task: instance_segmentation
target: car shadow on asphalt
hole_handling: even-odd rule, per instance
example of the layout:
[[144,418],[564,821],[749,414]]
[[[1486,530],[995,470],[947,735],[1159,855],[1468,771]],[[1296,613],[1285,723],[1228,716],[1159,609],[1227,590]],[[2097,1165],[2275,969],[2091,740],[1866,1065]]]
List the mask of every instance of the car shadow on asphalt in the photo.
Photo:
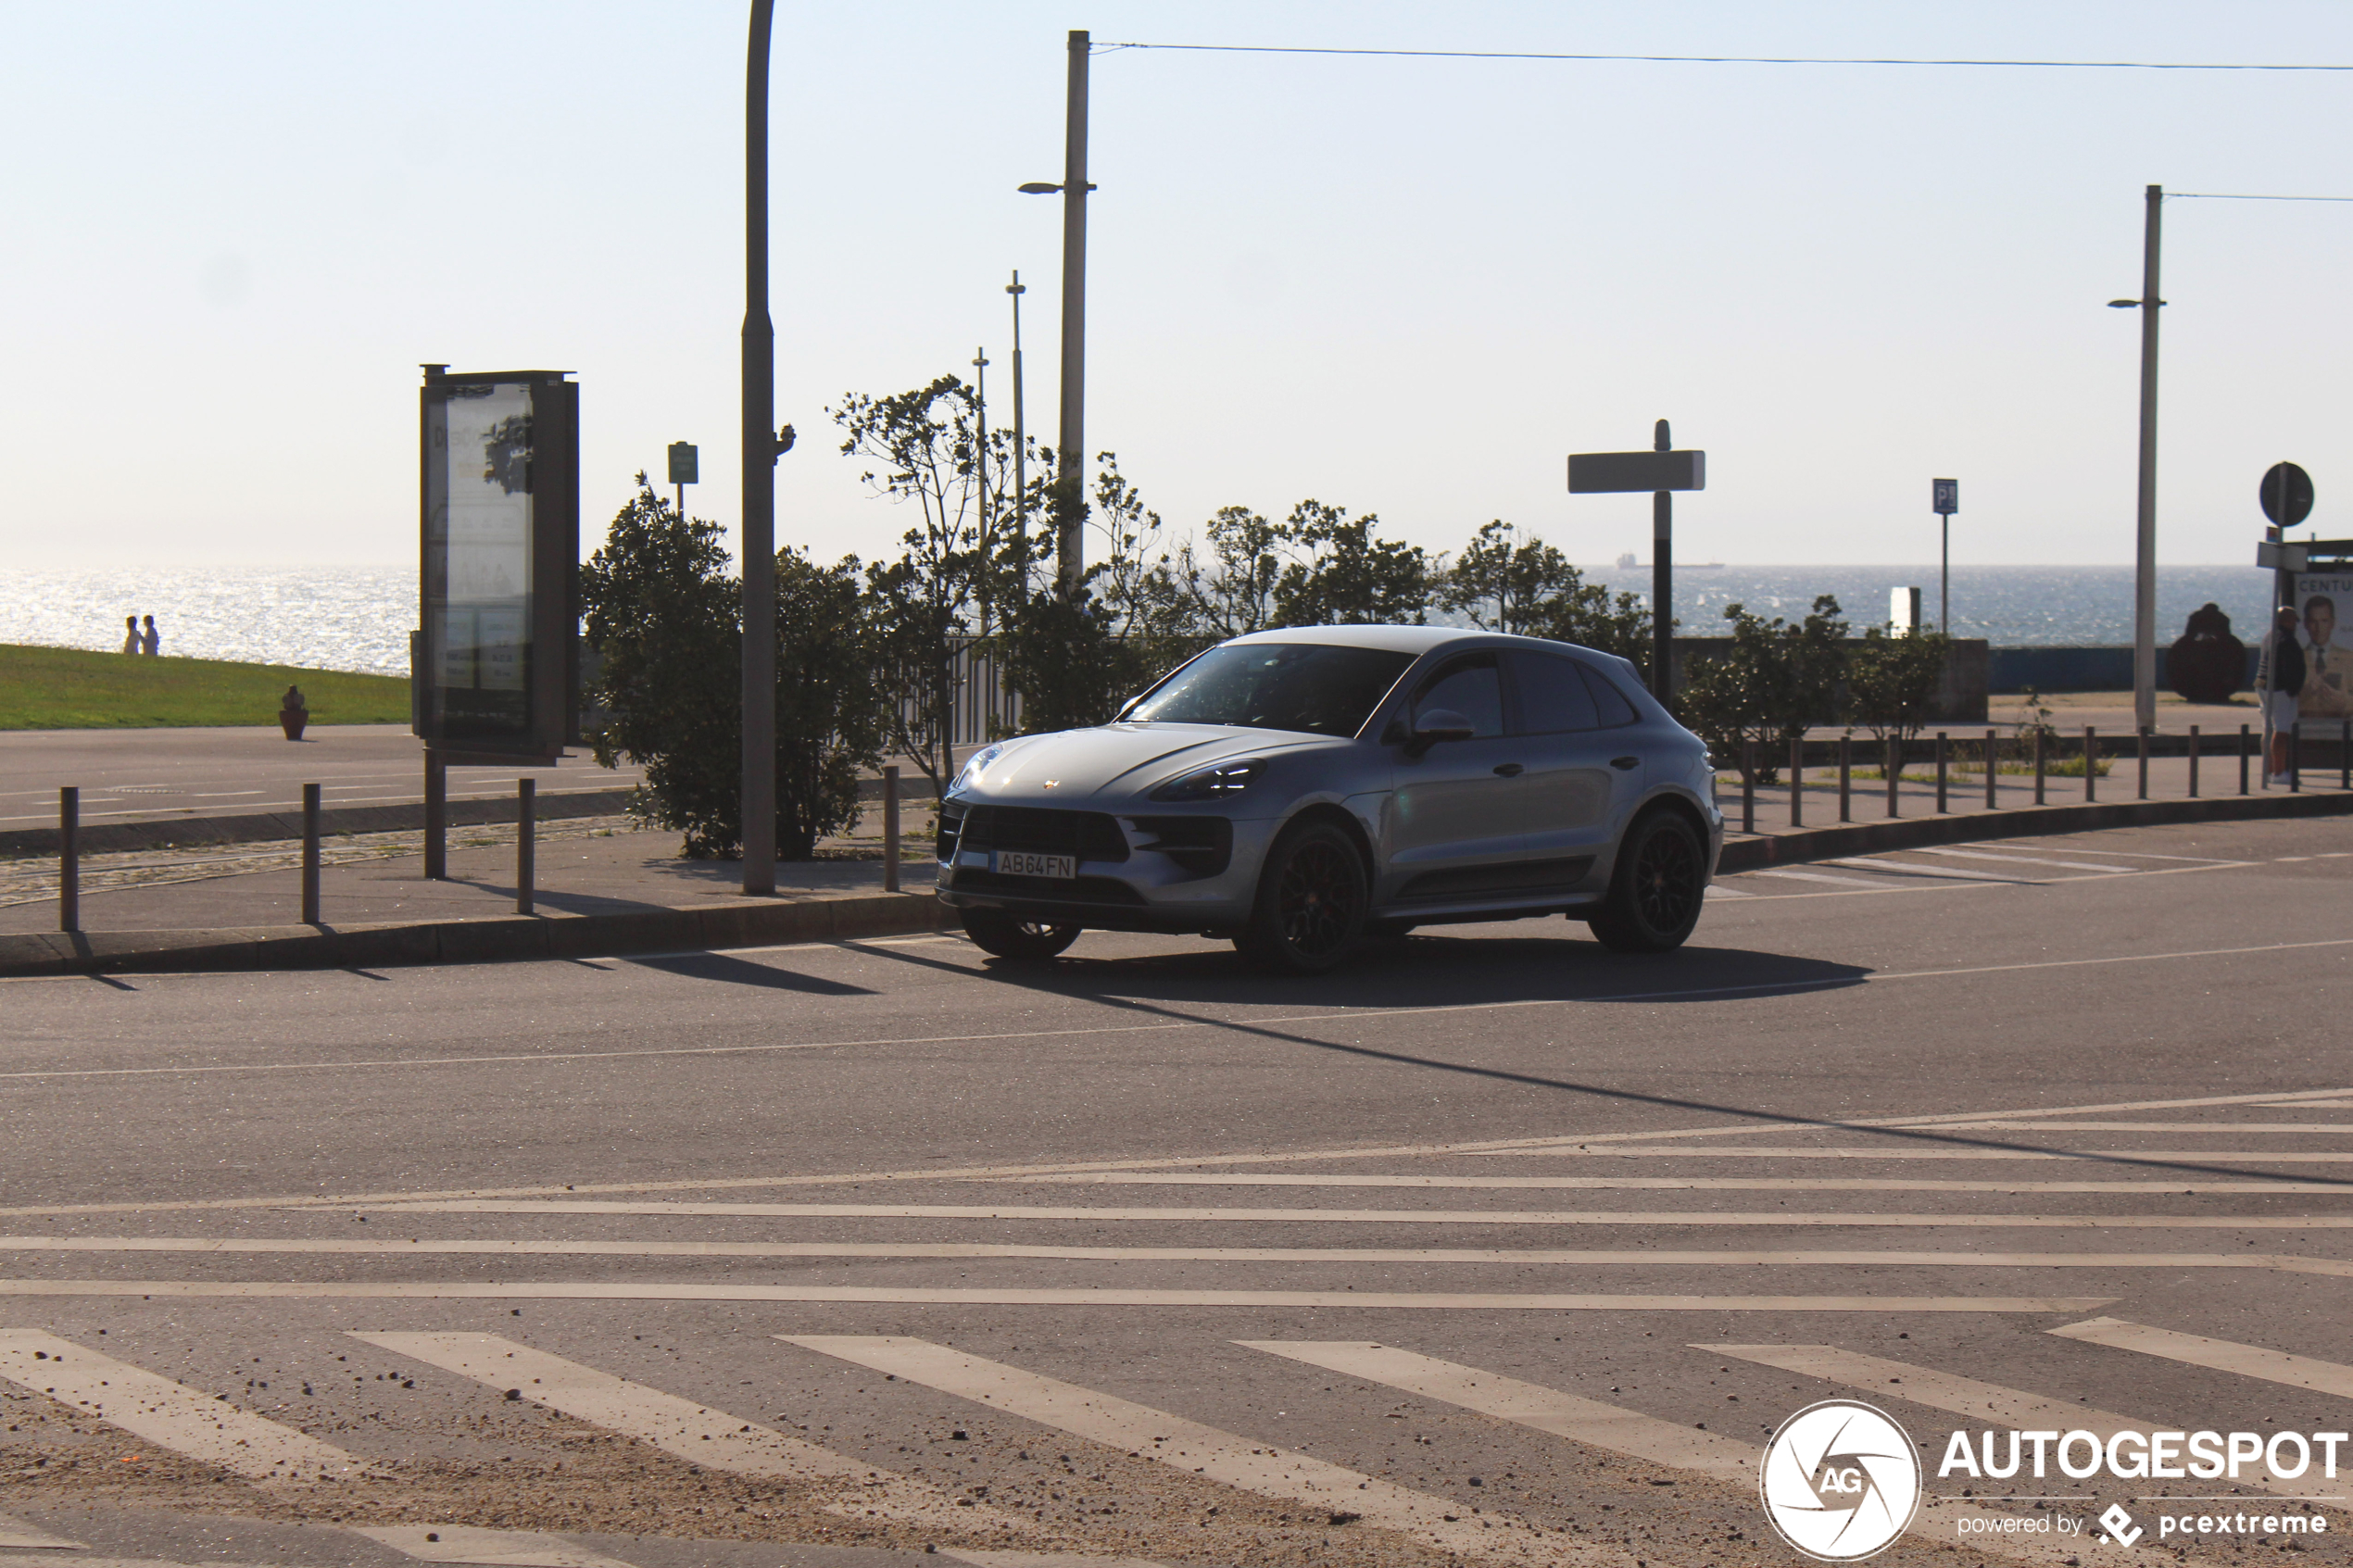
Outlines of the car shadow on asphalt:
[[637,967],[656,970],[682,977],[816,995],[839,997],[874,995],[872,988],[812,976],[720,952],[699,951],[677,954],[637,957],[622,960]]

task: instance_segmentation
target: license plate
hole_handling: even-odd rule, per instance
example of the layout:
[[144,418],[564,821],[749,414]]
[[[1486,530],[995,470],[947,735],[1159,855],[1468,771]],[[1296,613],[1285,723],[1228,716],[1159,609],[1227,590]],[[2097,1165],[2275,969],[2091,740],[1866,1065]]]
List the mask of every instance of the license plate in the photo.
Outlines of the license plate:
[[1016,851],[997,851],[994,869],[999,873],[1070,880],[1076,876],[1076,857],[1069,855],[1052,855]]

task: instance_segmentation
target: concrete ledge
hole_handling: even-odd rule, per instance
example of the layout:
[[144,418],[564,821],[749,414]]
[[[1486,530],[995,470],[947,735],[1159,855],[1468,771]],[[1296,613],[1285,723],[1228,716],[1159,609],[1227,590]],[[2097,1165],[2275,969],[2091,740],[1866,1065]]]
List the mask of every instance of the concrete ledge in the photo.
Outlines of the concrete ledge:
[[[302,830],[301,811],[296,809],[117,822],[82,822],[78,837],[82,853],[120,852],[207,845],[300,840]],[[424,805],[420,801],[387,805],[326,808],[321,813],[322,835],[423,830]],[[538,794],[535,816],[542,822],[624,813],[632,790],[611,789]],[[518,820],[519,805],[514,796],[448,800],[448,824],[453,827],[511,823]],[[59,830],[52,826],[0,832],[0,856],[57,856],[61,848]]]
[[2287,794],[2277,792],[2255,796],[2086,803],[1843,823],[1768,835],[1728,838],[1719,860],[1718,872],[1730,874],[1768,866],[1969,840],[2075,833],[2119,827],[2353,814],[2353,796],[2340,791]]
[[0,935],[0,977],[83,973],[380,967],[615,955],[912,934],[947,928],[954,918],[927,887],[916,891],[776,901],[744,901],[708,908],[654,909],[587,915],[514,916],[475,921],[372,924],[338,928],[295,926]]

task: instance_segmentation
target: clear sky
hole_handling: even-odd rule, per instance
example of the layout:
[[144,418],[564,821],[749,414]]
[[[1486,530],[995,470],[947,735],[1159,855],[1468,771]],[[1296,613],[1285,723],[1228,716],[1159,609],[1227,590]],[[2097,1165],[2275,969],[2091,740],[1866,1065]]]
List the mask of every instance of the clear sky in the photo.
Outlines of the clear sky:
[[[2138,324],[2103,302],[2139,292],[2142,190],[2348,194],[2348,74],[1936,69],[1318,57],[1126,50],[1095,56],[1088,430],[1174,526],[1237,502],[1276,514],[1305,495],[1381,515],[1389,531],[1441,548],[1500,515],[1592,562],[1647,546],[1647,501],[1565,495],[1566,452],[1645,445],[1655,417],[1709,454],[1709,491],[1678,507],[1680,555],[1741,563],[1931,561],[1930,478],[1962,479],[1955,559],[1990,564],[2132,558]],[[584,548],[670,440],[698,441],[706,475],[690,507],[735,527],[743,5],[551,0],[1,2],[0,443],[6,559],[20,565],[399,561],[414,556],[417,364],[574,370],[584,389]],[[1009,413],[1007,272],[1024,273],[1030,428],[1052,436],[1060,203],[1013,187],[1060,176],[1065,30],[1113,41],[1504,50],[2353,63],[2353,7],[2332,3],[1141,3],[803,5],[779,4],[774,134],[778,409],[805,437],[779,469],[778,537],[831,554],[887,552],[904,521],[862,492],[823,409],[847,391],[896,392],[990,353],[992,408]],[[2314,471],[2323,533],[2353,534],[2348,204],[2168,203],[2160,558],[2181,563],[2251,558],[2257,477],[2282,456]]]

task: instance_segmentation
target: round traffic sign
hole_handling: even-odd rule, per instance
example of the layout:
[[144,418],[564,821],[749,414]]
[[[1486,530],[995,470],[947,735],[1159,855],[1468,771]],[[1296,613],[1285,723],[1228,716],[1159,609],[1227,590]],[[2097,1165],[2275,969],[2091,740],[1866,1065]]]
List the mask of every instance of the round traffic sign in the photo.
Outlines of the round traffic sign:
[[2284,527],[2300,524],[2309,516],[2314,499],[2313,483],[2308,473],[2293,462],[2282,462],[2272,466],[2263,476],[2259,495],[2263,514],[2273,523]]

